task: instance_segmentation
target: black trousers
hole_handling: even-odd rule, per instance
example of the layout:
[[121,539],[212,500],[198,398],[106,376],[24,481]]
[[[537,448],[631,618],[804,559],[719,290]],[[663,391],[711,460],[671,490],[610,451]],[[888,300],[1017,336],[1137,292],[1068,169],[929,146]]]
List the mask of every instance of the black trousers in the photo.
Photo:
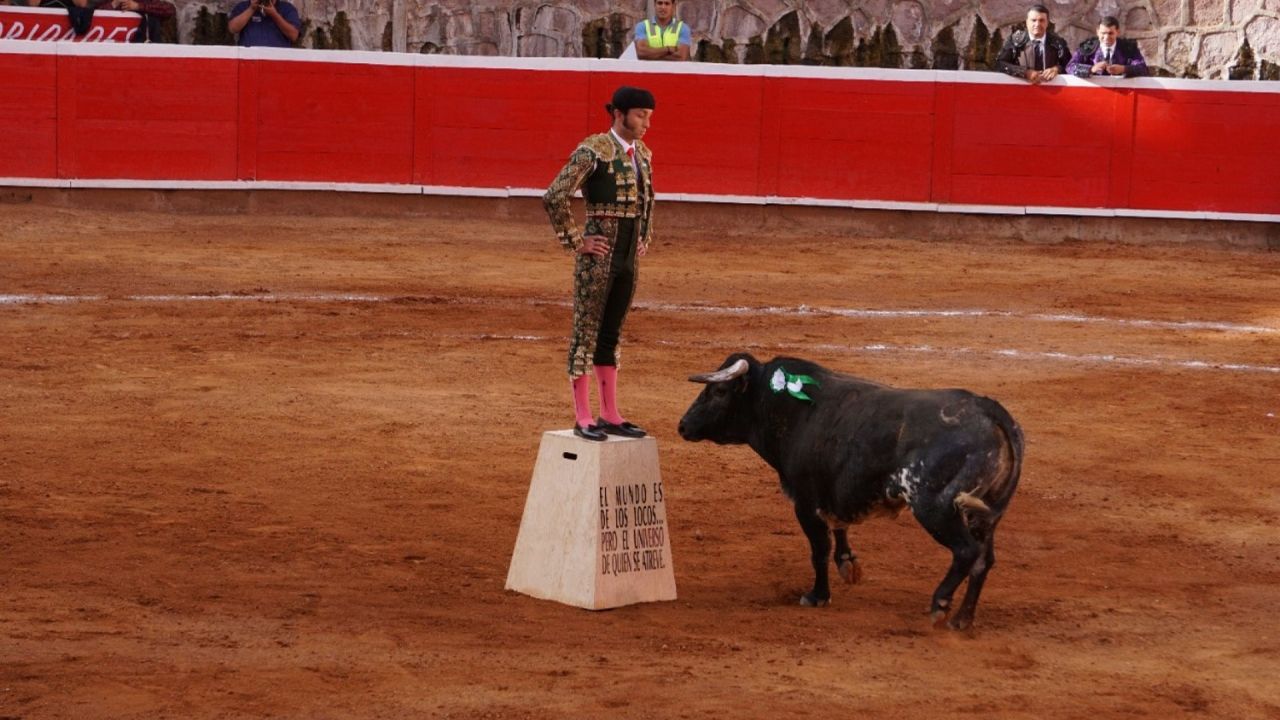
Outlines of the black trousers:
[[636,282],[636,258],[638,242],[637,237],[638,223],[631,219],[619,219],[618,230],[611,254],[608,287],[593,360],[594,365],[613,366],[617,364],[616,352],[623,323],[632,301]]

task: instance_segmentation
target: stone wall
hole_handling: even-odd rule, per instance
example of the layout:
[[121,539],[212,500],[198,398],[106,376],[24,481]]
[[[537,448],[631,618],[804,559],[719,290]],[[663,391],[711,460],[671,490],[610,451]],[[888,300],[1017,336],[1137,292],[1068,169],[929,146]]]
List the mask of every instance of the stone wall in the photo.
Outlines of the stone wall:
[[[677,13],[694,30],[695,58],[705,62],[805,64],[986,70],[1003,40],[1024,18],[1028,0],[679,0]],[[452,0],[294,0],[307,23],[301,45],[305,47],[389,50],[396,46],[396,25],[404,26],[402,44],[408,51],[473,55],[615,57],[629,41],[632,29],[649,8],[649,0],[510,0],[506,2]],[[1091,35],[1103,14],[1120,17],[1126,35],[1136,39],[1157,74],[1183,77],[1280,79],[1280,0],[1047,0],[1056,30],[1074,45]],[[179,0],[178,32],[183,43],[229,43],[224,16],[233,3],[211,4],[204,0]]]

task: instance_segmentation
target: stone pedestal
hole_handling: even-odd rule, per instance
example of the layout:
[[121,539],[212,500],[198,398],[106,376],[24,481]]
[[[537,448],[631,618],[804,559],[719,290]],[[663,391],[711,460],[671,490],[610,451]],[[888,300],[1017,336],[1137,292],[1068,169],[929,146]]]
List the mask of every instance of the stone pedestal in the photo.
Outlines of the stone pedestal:
[[677,599],[656,440],[652,438],[633,439],[611,438],[604,442],[583,441],[567,430],[545,432],[542,439],[505,587],[524,594],[588,609],[605,609],[637,603]]

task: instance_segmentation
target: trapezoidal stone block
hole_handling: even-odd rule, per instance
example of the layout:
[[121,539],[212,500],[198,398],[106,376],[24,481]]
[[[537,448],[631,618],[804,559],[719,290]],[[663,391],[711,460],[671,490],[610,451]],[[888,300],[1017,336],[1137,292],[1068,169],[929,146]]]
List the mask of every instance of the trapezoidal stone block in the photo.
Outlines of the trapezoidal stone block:
[[506,589],[587,609],[606,609],[644,602],[673,600],[677,597],[656,440],[650,437],[639,439],[612,438],[603,442],[584,441],[568,430],[544,432],[506,582]]

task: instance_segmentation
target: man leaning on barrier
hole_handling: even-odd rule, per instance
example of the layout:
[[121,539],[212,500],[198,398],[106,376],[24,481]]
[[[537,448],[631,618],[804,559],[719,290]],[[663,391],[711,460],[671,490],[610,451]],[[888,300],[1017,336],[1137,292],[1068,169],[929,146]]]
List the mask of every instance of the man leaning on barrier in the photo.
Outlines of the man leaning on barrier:
[[48,8],[64,8],[68,13],[68,21],[76,37],[82,37],[88,33],[90,29],[95,8],[91,0],[41,0],[38,6]]
[[136,43],[153,42],[161,42],[161,24],[165,19],[173,17],[177,11],[174,4],[165,0],[103,0],[96,6],[96,10],[108,10],[138,13],[141,17],[138,32],[133,35],[130,41]]
[[1049,10],[1043,5],[1034,5],[1027,11],[1025,29],[1016,30],[1005,43],[997,57],[996,70],[1035,84],[1051,81],[1064,71],[1071,56],[1069,45],[1063,38],[1049,31]]
[[675,18],[675,0],[654,0],[656,18],[644,20],[637,24],[634,39],[637,57],[642,60],[665,60],[684,61],[690,59],[691,45],[691,31],[685,23]]
[[1067,67],[1067,72],[1079,77],[1101,76],[1128,77],[1139,77],[1149,75],[1149,71],[1136,41],[1121,37],[1120,22],[1113,16],[1106,16],[1100,21],[1096,37],[1085,40],[1076,51]]

